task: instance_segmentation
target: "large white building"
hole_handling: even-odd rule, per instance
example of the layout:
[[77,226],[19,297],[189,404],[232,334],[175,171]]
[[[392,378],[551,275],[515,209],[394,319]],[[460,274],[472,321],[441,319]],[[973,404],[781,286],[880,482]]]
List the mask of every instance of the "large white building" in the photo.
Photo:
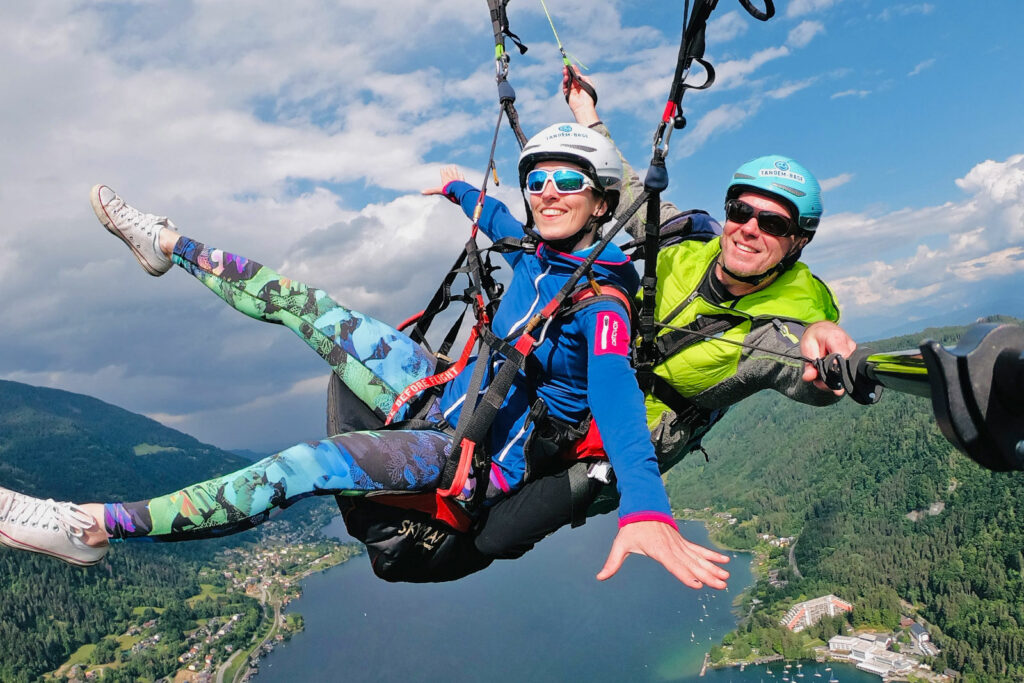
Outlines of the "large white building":
[[839,635],[829,639],[829,649],[832,654],[848,657],[858,668],[880,676],[895,675],[904,675],[914,669],[918,663],[897,653],[886,650],[888,639],[881,640],[870,634],[864,634],[856,637]]
[[817,623],[822,618],[826,616],[835,616],[843,612],[849,612],[853,609],[851,604],[842,600],[834,595],[830,594],[825,596],[795,604],[786,614],[780,623],[792,631],[797,632]]

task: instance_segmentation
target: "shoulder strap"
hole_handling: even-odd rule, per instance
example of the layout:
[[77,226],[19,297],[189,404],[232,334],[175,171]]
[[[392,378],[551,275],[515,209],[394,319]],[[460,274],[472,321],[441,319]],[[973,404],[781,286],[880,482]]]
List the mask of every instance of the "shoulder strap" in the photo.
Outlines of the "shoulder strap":
[[711,336],[724,332],[747,320],[744,316],[723,314],[711,316],[701,316],[689,324],[677,329],[671,330],[657,338],[655,345],[655,355],[653,361],[655,365],[662,363],[673,355],[693,344],[706,339]]
[[592,280],[574,291],[566,304],[565,302],[557,315],[562,316],[570,316],[591,305],[607,301],[615,301],[623,306],[628,316],[632,313],[631,301],[626,293],[617,287],[605,284],[600,284]]

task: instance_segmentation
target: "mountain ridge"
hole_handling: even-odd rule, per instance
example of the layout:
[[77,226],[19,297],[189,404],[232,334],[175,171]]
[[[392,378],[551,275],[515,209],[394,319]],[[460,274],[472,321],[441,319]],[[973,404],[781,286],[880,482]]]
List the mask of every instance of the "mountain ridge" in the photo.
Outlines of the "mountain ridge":
[[146,417],[87,395],[0,379],[0,485],[32,495],[77,500],[133,500],[149,497],[243,467],[250,461]]

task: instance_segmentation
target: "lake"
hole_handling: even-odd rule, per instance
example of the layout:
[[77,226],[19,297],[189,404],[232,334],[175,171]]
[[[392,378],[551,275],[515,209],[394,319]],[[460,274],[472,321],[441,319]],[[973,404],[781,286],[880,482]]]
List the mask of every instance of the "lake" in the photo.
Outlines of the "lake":
[[[657,564],[643,557],[631,556],[617,575],[605,583],[595,580],[616,531],[616,516],[603,515],[574,530],[563,529],[517,561],[498,561],[484,571],[454,583],[421,585],[386,583],[373,576],[365,555],[305,580],[303,596],[287,608],[304,616],[305,630],[261,661],[257,683],[327,680],[396,682],[445,680],[476,681],[703,681],[707,682],[781,680],[781,663],[768,675],[763,667],[712,671],[703,679],[697,677],[705,652],[736,624],[731,601],[752,582],[751,555],[732,552],[730,587],[725,591],[694,591],[683,586]],[[707,546],[707,531],[700,522],[682,522],[680,528],[686,538]],[[844,683],[876,682],[880,679],[843,666],[838,676]],[[326,531],[348,541],[339,518]],[[816,665],[809,663],[803,683],[828,680],[812,677]]]

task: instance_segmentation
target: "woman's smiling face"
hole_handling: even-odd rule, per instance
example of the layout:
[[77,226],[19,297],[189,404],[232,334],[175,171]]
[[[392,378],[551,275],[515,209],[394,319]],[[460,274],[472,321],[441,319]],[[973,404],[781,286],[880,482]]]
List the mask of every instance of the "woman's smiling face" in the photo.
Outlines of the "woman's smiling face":
[[[537,230],[545,240],[555,241],[573,236],[581,230],[592,216],[601,216],[607,209],[607,203],[589,187],[578,193],[559,193],[549,178],[540,194],[529,194],[529,202]],[[567,168],[579,171],[580,167],[564,161],[545,161],[537,164],[534,168],[549,171],[561,168]],[[574,249],[579,249],[590,245],[593,241],[593,234],[582,238]]]

